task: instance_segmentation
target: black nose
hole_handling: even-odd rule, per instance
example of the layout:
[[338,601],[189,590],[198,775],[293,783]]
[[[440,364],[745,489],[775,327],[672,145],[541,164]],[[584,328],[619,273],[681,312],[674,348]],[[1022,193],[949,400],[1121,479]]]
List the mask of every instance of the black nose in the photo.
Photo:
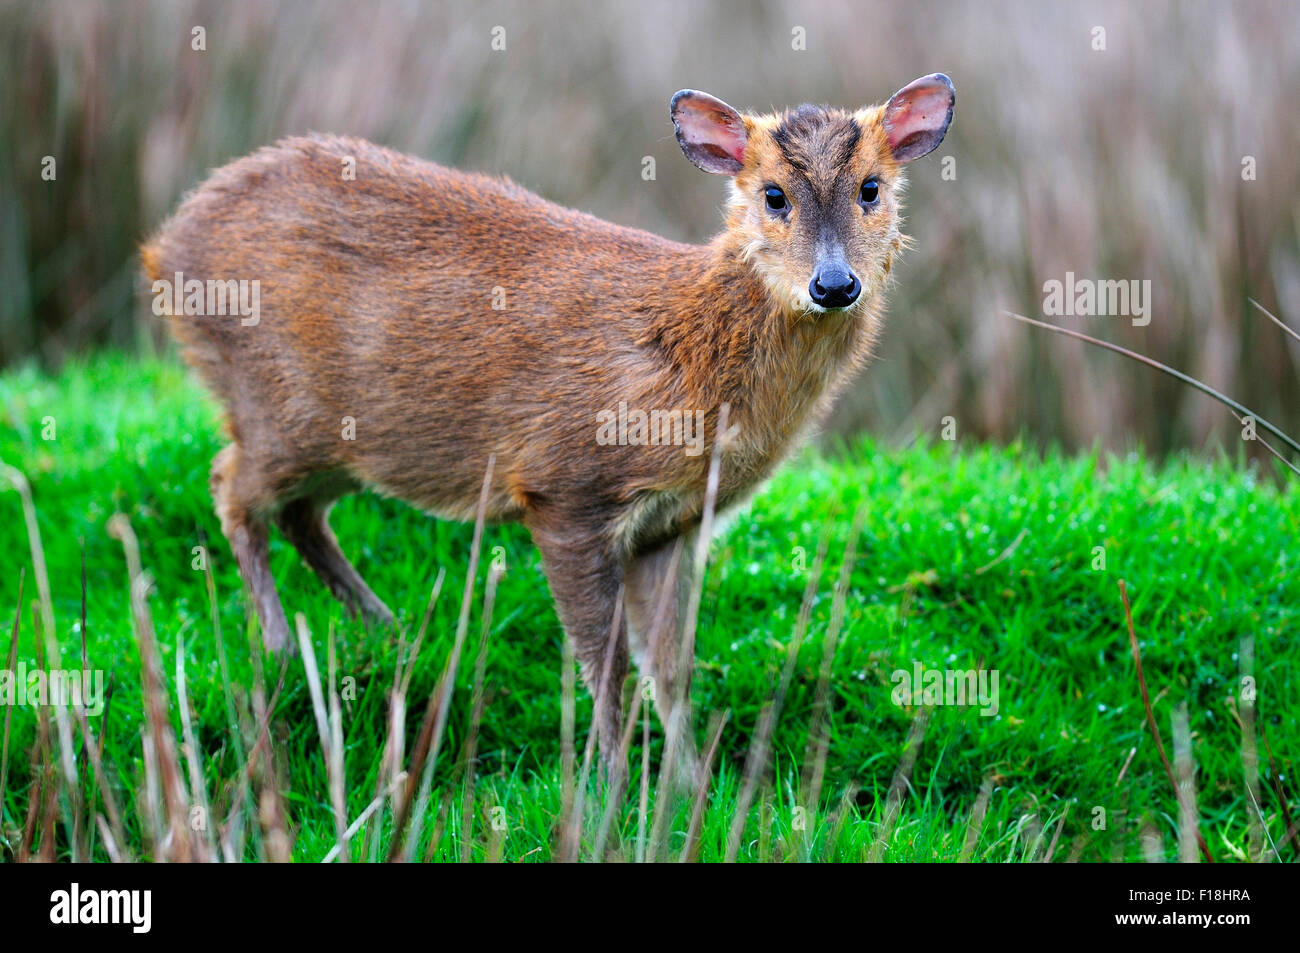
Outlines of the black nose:
[[844,308],[852,304],[859,296],[861,289],[860,283],[856,276],[846,268],[838,266],[829,266],[820,269],[815,273],[809,287],[810,296],[815,303],[825,309]]

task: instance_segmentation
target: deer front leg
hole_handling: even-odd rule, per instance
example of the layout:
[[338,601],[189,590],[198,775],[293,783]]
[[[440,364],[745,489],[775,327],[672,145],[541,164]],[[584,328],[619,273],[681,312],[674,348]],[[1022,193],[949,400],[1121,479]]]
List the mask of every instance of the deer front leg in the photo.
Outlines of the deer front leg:
[[544,568],[561,623],[580,663],[583,680],[592,696],[601,759],[612,773],[622,773],[625,768],[620,759],[623,687],[629,665],[625,619],[614,619],[623,569],[599,530],[555,515],[532,514],[525,520],[542,555]]
[[667,737],[677,753],[677,781],[684,786],[693,783],[696,764],[696,755],[690,712],[690,684],[694,660],[693,646],[683,645],[685,615],[690,591],[693,533],[628,560],[625,576],[629,647],[641,674],[653,680],[656,707]]

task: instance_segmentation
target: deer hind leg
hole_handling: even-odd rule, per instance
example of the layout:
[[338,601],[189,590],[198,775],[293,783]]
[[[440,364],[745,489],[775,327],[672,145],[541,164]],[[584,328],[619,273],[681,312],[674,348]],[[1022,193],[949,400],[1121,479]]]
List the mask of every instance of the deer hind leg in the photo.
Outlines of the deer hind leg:
[[684,624],[689,590],[692,540],[689,535],[629,559],[625,572],[629,647],[641,674],[653,679],[656,709],[667,733],[676,735],[678,781],[685,786],[693,782],[697,760],[690,714],[690,684],[694,661],[693,652],[683,653]]
[[260,623],[264,645],[268,650],[278,653],[288,647],[292,650],[286,617],[269,567],[268,526],[262,514],[273,501],[258,491],[261,483],[236,442],[218,453],[212,465],[210,487],[223,532],[232,547],[242,578],[253,597]]
[[278,512],[275,518],[276,525],[340,602],[353,614],[359,613],[376,622],[386,625],[393,623],[393,615],[387,606],[370,588],[342,552],[328,521],[328,512],[333,501],[309,496],[289,500]]

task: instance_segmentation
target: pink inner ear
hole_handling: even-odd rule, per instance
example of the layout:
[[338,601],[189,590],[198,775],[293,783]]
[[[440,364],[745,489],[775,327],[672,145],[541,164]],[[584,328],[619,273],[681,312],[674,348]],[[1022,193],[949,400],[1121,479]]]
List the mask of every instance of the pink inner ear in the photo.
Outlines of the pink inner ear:
[[685,143],[696,146],[709,153],[729,158],[737,163],[743,163],[746,135],[743,123],[736,114],[722,103],[699,97],[694,97],[680,104],[676,119],[681,136]]
[[929,153],[941,142],[951,119],[954,97],[950,81],[933,76],[918,80],[896,93],[889,102],[885,112],[884,121],[890,148],[899,162],[906,162]]

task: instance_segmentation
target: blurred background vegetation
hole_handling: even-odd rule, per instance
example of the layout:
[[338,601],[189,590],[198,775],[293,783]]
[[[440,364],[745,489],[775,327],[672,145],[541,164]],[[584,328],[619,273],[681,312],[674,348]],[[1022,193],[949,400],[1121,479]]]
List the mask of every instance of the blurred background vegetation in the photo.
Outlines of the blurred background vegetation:
[[[1076,276],[1152,281],[1152,321],[1141,328],[1122,318],[1053,318],[1057,322],[1127,345],[1200,377],[1292,432],[1300,429],[1300,349],[1247,305],[1251,297],[1300,328],[1300,17],[1294,2],[865,3],[860,0],[591,3],[451,2],[19,2],[0,2],[0,368],[34,360],[53,368],[85,349],[164,347],[140,288],[135,247],[207,170],[283,136],[313,130],[355,134],[450,165],[505,174],[555,201],[684,241],[703,241],[720,225],[721,180],[698,173],[679,155],[667,115],[667,99],[680,87],[705,88],[742,109],[764,110],[811,101],[852,107],[882,100],[915,76],[943,69],[959,89],[955,124],[939,153],[912,166],[907,222],[917,245],[900,267],[879,358],[834,413],[832,433],[864,429],[901,441],[954,415],[962,435],[1003,439],[1022,433],[1070,447],[1143,445],[1154,451],[1234,440],[1240,426],[1207,398],[1120,358],[1017,324],[1003,310],[1040,315],[1045,280]],[[43,157],[56,157],[56,180],[41,179]],[[205,29],[206,50],[191,49],[195,26]],[[943,156],[955,157],[955,179],[941,176]],[[644,156],[657,160],[653,181],[642,179]],[[497,26],[504,28],[505,51],[491,48]],[[1246,156],[1253,157],[1255,179],[1242,179]]]

